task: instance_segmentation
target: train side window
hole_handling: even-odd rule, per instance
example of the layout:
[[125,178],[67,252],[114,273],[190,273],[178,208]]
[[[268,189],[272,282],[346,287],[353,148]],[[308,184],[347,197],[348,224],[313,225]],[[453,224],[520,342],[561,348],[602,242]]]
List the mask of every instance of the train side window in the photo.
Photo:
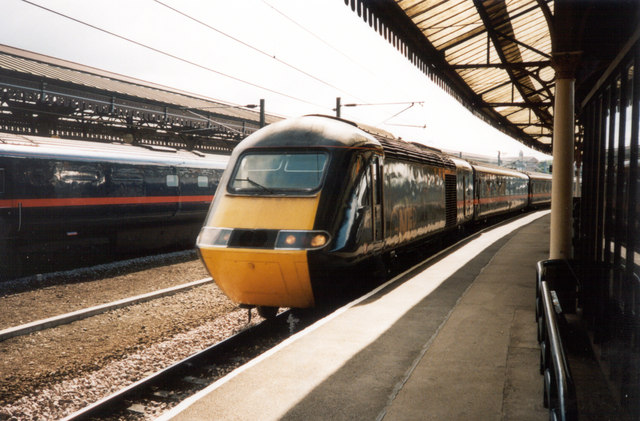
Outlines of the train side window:
[[127,166],[120,167],[112,167],[111,178],[114,183],[120,183],[129,184],[133,183],[138,184],[142,184],[144,181],[144,175],[142,171],[138,168],[134,168]]
[[206,176],[198,176],[197,179],[197,183],[198,187],[204,188],[208,187],[209,183],[208,177]]
[[100,183],[104,176],[99,169],[97,165],[71,162],[61,162],[56,166],[57,177],[60,182],[67,184],[83,184]]
[[169,187],[178,187],[179,183],[178,175],[170,174],[166,176],[166,185]]
[[145,180],[144,171],[140,168],[133,167],[128,165],[121,165],[115,164],[111,166],[110,187],[112,195],[119,196],[142,196],[145,192]]
[[373,177],[372,178],[373,202],[376,205],[380,205],[382,200],[382,186],[381,170],[378,157],[375,157],[372,164],[372,169],[371,173]]
[[369,166],[365,171],[357,189],[356,194],[358,198],[358,203],[360,207],[365,207],[370,206],[371,202],[371,196],[370,183],[369,181],[371,177],[371,170]]
[[5,175],[4,168],[0,168],[0,194],[6,193],[5,192]]

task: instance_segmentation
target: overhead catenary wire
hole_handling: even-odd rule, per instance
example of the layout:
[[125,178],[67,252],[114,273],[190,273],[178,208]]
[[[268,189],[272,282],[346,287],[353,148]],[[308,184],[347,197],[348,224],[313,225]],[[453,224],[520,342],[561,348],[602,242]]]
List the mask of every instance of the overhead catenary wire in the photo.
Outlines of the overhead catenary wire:
[[416,103],[411,103],[410,105],[398,112],[390,117],[389,117],[380,123],[378,124],[384,124],[395,117],[396,117],[401,114],[413,107],[415,104]]
[[215,27],[173,7],[159,0],[153,0],[153,1],[186,18],[195,22],[248,48],[260,54],[270,58],[287,67],[329,87],[352,97],[356,98],[358,97],[326,81],[319,78],[308,72],[285,61],[272,54],[266,52],[223,31]]
[[272,9],[277,13],[305,32],[309,34],[328,47],[359,67],[367,71],[371,75],[375,76],[375,72],[374,72],[369,68],[356,61],[351,57],[339,49],[329,43],[324,39],[304,26],[299,23],[295,20],[265,0],[262,0],[263,3]]
[[324,105],[318,104],[269,88],[257,84],[228,74],[183,58],[154,47],[142,43],[89,23],[28,0],[22,0],[22,2],[41,9],[59,16],[115,37],[138,46],[174,59],[199,68],[239,82],[286,98],[317,107],[324,108],[328,108]]
[[[240,78],[168,52],[160,48],[152,46],[104,28],[50,8],[31,0],[20,0],[24,3],[41,9],[48,12],[116,38],[170,58],[238,82],[262,90],[302,103],[323,109],[329,109],[326,104],[320,104],[280,91]],[[364,103],[361,99],[352,94],[348,93],[333,85],[316,77],[315,76],[247,43],[172,7],[159,0],[152,0],[156,3],[178,14],[210,29],[263,55],[267,56],[276,60],[280,63],[332,88],[346,93],[348,96],[353,97]],[[274,7],[267,2],[263,0],[265,4],[284,17],[300,27],[302,26],[297,23]],[[337,50],[321,38],[305,29],[305,30],[331,48],[343,55],[345,54]],[[396,114],[383,122],[383,124],[398,114]]]
[[[368,72],[372,76],[376,77],[379,75],[367,67],[356,61],[351,57],[343,52],[338,48],[332,45],[320,36],[316,34],[271,4],[266,0],[262,0],[263,3],[272,9],[277,13],[305,32],[309,34],[332,50],[341,55],[354,64]],[[407,104],[410,102],[389,102],[387,103],[360,103],[356,104],[352,103],[343,104],[342,107],[370,106],[368,105],[392,105]],[[426,128],[426,125],[395,124],[399,126],[421,128]],[[399,113],[385,120],[381,124],[387,124],[394,125],[386,122],[407,110],[405,109]],[[410,104],[416,104],[423,105],[424,101],[415,101]]]

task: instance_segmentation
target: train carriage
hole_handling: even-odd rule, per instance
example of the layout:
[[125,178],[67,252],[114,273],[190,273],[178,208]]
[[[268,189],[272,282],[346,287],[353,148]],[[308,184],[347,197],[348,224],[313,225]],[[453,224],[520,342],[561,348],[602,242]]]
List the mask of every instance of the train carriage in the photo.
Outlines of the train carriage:
[[456,197],[457,219],[457,225],[463,225],[472,221],[474,217],[474,183],[473,166],[468,162],[462,159],[451,157],[456,167],[456,188],[457,192]]
[[551,174],[532,172],[525,172],[529,178],[529,205],[535,207],[548,205],[551,201],[551,188],[552,178]]
[[97,243],[105,250],[151,250],[177,245],[192,246],[212,199],[228,157],[152,146],[138,146],[8,134],[4,133],[0,135],[0,249],[0,278],[11,278],[22,274],[21,264],[28,264],[32,255],[51,253],[55,250]]
[[483,219],[527,208],[529,198],[529,180],[528,176],[518,171],[500,167],[496,167],[484,164],[473,163],[476,198],[474,202],[475,206],[474,215],[475,219]]

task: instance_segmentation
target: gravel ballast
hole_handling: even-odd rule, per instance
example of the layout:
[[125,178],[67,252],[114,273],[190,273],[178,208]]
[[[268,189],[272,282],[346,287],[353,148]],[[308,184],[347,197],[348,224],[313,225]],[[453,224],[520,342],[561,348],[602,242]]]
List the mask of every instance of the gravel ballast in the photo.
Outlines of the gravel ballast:
[[[0,342],[0,420],[55,419],[67,415],[92,402],[215,343],[243,328],[247,321],[247,311],[238,309],[214,284],[207,284],[178,294],[116,310],[69,324]],[[69,282],[1,297],[0,329],[99,304],[208,277],[198,259],[85,282]]]

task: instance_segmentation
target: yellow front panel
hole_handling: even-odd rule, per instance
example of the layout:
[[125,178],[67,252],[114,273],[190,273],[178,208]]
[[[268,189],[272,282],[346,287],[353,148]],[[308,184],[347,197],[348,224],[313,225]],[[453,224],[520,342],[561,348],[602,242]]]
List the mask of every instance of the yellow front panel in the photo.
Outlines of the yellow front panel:
[[201,254],[213,278],[226,295],[234,302],[253,305],[303,308],[313,306],[314,302],[309,276],[306,251],[258,250],[247,249],[215,248],[201,248]]
[[309,230],[313,228],[319,196],[305,197],[253,197],[225,195],[221,197],[214,214],[208,225],[214,227],[220,227],[254,229],[288,229]]
[[[199,244],[202,258],[213,278],[219,286],[234,302],[253,305],[303,308],[313,306],[314,302],[308,267],[307,254],[306,250],[291,250],[228,248],[207,247]],[[252,229],[270,229],[309,230],[313,229],[319,197],[274,197],[232,196],[226,195],[219,198],[215,211],[207,225],[213,227]]]

